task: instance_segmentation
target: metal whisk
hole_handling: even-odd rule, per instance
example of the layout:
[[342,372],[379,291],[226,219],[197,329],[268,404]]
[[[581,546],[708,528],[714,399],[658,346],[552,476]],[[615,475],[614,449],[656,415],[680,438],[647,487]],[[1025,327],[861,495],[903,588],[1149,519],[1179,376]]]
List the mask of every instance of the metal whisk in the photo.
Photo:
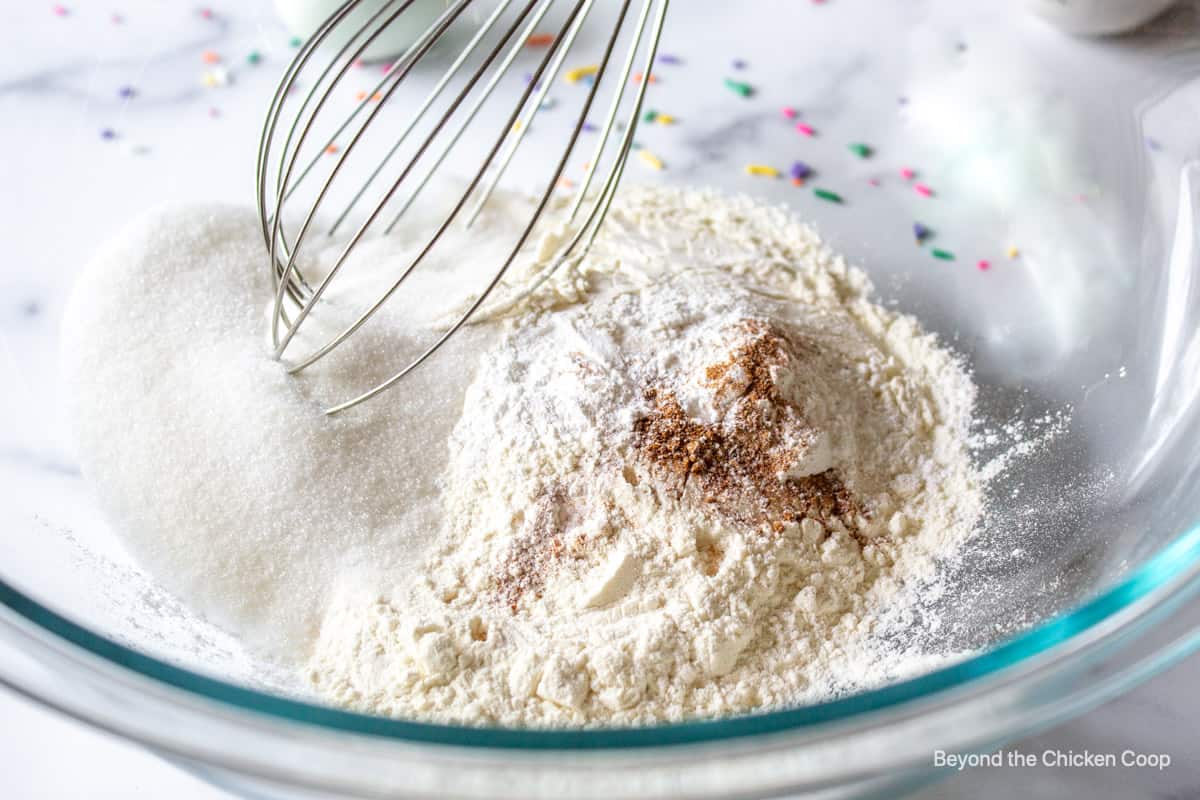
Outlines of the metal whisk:
[[[385,305],[456,224],[468,228],[492,195],[527,137],[528,130],[574,48],[585,49],[590,37],[597,60],[564,75],[589,85],[568,138],[552,149],[538,136],[538,160],[553,166],[512,246],[496,254],[497,270],[461,315],[424,350],[386,380],[327,410],[330,415],[348,409],[392,387],[429,358],[476,313],[500,283],[547,210],[558,206],[567,236],[527,294],[548,278],[560,265],[587,252],[612,201],[632,145],[669,0],[601,0],[602,13],[612,14],[602,37],[586,24],[597,0],[452,0],[368,92],[360,90],[349,113],[334,111],[350,92],[347,76],[362,68],[363,54],[395,25],[409,25],[423,7],[412,0],[349,0],[297,51],[272,100],[259,144],[256,185],[258,208],[275,288],[270,324],[274,353],[292,374],[306,369],[339,347]],[[451,166],[461,168],[465,161],[473,174],[394,281],[347,326],[313,351],[295,357],[288,351],[302,325],[316,314],[328,287],[338,277],[355,247],[369,234],[388,234]],[[484,106],[505,83],[519,59],[538,56],[519,96],[473,158],[460,152]],[[298,258],[313,239],[343,230],[353,230],[326,272],[305,278]],[[398,100],[400,88],[432,77],[418,67],[434,52],[446,55],[453,39],[465,42],[420,101]],[[551,205],[554,192],[567,192],[563,175],[577,147],[590,156],[571,202]],[[610,97],[595,126],[587,121],[599,94]],[[551,35],[542,31],[553,6],[563,16]],[[389,102],[406,104],[397,118],[384,115]],[[622,52],[612,80],[606,80],[614,55]],[[595,143],[583,148],[585,129],[596,132]],[[377,146],[377,153],[366,143],[370,134]]]

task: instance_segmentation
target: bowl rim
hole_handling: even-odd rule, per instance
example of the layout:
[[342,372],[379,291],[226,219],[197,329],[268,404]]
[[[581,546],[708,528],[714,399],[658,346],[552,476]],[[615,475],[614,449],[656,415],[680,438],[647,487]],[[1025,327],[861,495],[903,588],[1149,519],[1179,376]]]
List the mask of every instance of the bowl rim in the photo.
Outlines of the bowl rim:
[[321,729],[415,744],[528,751],[577,750],[634,750],[727,741],[813,728],[832,723],[848,723],[866,715],[925,700],[1013,669],[1036,657],[1070,649],[1067,645],[1105,636],[1102,624],[1143,598],[1179,578],[1186,580],[1200,573],[1200,524],[1193,525],[1123,579],[1096,596],[1025,631],[994,644],[965,659],[929,673],[842,698],[799,707],[722,718],[645,726],[572,729],[526,729],[466,726],[395,719],[335,708],[229,683],[150,656],[93,631],[67,618],[0,578],[0,605],[33,624],[36,629],[136,675],[223,705]]

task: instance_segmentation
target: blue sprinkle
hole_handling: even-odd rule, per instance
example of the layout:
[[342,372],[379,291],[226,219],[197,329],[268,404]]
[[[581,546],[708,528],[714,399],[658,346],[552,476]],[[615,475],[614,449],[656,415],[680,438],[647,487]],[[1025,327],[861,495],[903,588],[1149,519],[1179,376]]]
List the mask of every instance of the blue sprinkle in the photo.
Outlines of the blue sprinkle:
[[735,59],[732,63],[733,68],[739,70],[745,69],[747,65],[746,61],[742,59]]
[[137,93],[136,89],[131,86],[125,86],[120,88],[118,93],[121,98],[129,99],[134,97]]
[[593,123],[589,122],[585,122],[582,127],[582,131],[587,132],[594,132],[598,130],[598,126]]
[[101,130],[100,134],[101,138],[107,140],[111,140],[116,138],[116,131],[110,128],[106,128]]
[[682,63],[682,60],[677,56],[669,54],[661,54],[657,56],[657,61],[662,64],[669,64],[673,65]]
[[913,224],[913,233],[918,243],[922,242],[928,238],[932,233],[931,229],[918,222]]

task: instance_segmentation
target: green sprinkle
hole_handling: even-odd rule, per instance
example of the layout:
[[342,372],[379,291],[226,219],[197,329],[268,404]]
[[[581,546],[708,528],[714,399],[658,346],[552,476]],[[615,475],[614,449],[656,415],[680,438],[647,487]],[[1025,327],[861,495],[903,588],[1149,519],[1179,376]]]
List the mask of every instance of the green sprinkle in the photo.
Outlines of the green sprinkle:
[[257,51],[251,51],[247,56],[247,62],[252,65],[257,64],[261,62],[262,58],[261,54]]
[[865,144],[859,143],[853,143],[849,145],[850,151],[861,158],[868,158],[874,153],[871,147]]
[[753,87],[746,83],[727,78],[724,81],[725,86],[743,97],[750,97],[754,92]]
[[946,261],[955,261],[955,256],[952,252],[940,249],[934,249],[930,252],[935,258]]
[[289,46],[296,48],[300,47],[303,42],[300,37],[292,37],[289,41]]
[[814,188],[814,195],[819,198],[834,203],[842,203],[843,199],[839,194],[822,188]]
[[658,116],[658,112],[653,110],[647,110],[642,117],[642,121],[647,123],[651,123],[655,121]]

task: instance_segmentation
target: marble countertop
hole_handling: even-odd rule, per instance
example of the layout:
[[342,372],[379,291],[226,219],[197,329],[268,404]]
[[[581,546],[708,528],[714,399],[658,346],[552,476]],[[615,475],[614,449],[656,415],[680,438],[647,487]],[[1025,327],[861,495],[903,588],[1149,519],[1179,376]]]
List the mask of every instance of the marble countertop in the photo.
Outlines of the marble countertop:
[[[82,262],[130,216],[156,203],[203,200],[251,204],[256,137],[274,81],[293,51],[268,2],[219,2],[206,9],[191,4],[131,0],[113,5],[86,2],[52,5],[6,3],[0,15],[8,46],[0,49],[0,231],[6,248],[0,270],[0,330],[15,346],[9,355],[28,381],[54,380],[54,332],[67,288]],[[684,54],[684,65],[654,88],[653,103],[681,117],[678,126],[655,126],[638,135],[668,166],[661,174],[634,164],[636,179],[705,183],[788,202],[818,223],[828,238],[854,261],[866,261],[910,237],[907,220],[875,236],[896,205],[913,197],[897,170],[906,163],[890,152],[860,163],[845,158],[845,142],[856,131],[871,131],[871,144],[890,141],[897,113],[921,78],[917,63],[952,63],[965,58],[1003,58],[974,43],[989,26],[1016,26],[1032,40],[1057,48],[1060,34],[1020,16],[1015,3],[851,0],[810,3],[763,0],[742,4],[691,0],[677,3],[662,50]],[[1151,774],[1082,769],[978,770],[955,776],[926,792],[925,797],[1009,797],[1016,789],[1034,796],[1191,797],[1200,795],[1194,719],[1200,714],[1200,663],[1195,658],[1099,710],[1017,745],[1021,750],[1118,750],[1128,746],[1176,755],[1171,769]],[[0,773],[12,797],[219,797],[221,793],[167,767],[155,757],[0,693]],[[779,124],[783,105],[802,107],[807,119],[840,135],[812,142],[805,160],[841,165],[820,170],[820,182],[848,198],[845,207],[827,204],[783,180],[767,181],[742,174],[743,163],[764,161],[784,170],[799,155],[791,127]],[[970,280],[977,261],[1001,259],[1012,229],[951,238]],[[1061,46],[1146,76],[1140,52],[1162,45],[1152,37],[1145,45],[1099,51],[1095,43],[1061,39]],[[862,20],[862,43],[821,43],[821,14],[846,24]],[[1151,144],[1196,149],[1194,129],[1164,124]],[[1193,4],[1155,30],[1176,43],[1196,27]],[[731,74],[757,87],[752,103],[719,86]],[[914,17],[926,21],[919,36],[892,36]],[[950,227],[954,211],[942,207],[942,227]],[[220,55],[220,64],[204,63],[206,50]]]

